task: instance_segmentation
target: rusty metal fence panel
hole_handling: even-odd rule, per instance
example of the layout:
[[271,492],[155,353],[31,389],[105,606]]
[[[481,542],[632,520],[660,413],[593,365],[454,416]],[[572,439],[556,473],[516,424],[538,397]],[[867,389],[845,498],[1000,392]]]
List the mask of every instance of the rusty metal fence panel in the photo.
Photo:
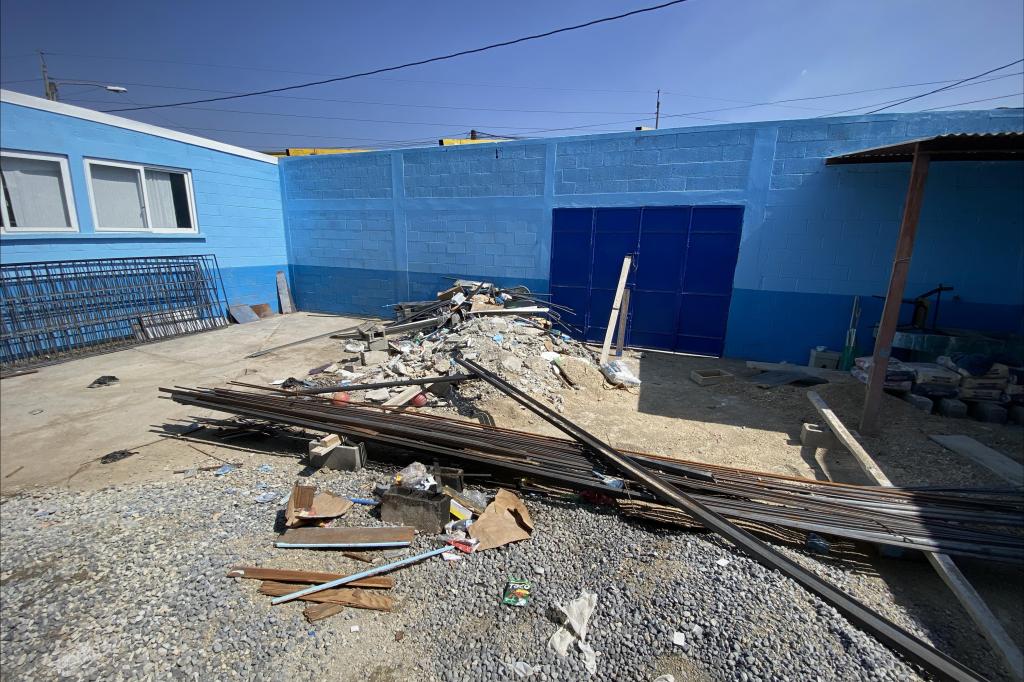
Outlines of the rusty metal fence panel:
[[0,369],[5,372],[62,362],[69,359],[108,352],[154,341],[227,326],[226,301],[217,260],[214,255],[195,255],[36,262],[0,266]]

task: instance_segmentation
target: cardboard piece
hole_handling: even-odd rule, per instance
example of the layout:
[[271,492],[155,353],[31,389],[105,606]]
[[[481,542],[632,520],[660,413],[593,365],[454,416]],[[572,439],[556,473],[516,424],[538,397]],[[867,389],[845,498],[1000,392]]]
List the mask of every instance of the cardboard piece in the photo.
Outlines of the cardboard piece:
[[293,528],[302,525],[307,522],[321,521],[338,517],[344,515],[354,504],[351,500],[326,492],[314,494],[315,486],[303,486],[296,484],[289,498],[286,510],[286,527]]
[[481,551],[528,539],[532,536],[533,524],[528,511],[520,498],[510,491],[501,489],[479,518],[470,527],[470,536],[479,541],[476,551]]

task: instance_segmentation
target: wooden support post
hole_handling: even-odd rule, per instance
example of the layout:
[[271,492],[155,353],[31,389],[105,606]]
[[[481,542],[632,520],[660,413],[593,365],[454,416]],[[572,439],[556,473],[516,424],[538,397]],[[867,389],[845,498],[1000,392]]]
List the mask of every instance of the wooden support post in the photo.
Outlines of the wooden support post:
[[607,327],[600,357],[600,364],[603,365],[607,363],[610,355],[610,348],[614,334],[617,320],[618,320],[625,287],[632,261],[632,255],[627,255],[624,258],[620,276],[615,293],[612,307]]
[[[932,552],[923,552],[939,576],[956,597],[994,651],[999,654],[1015,680],[1024,679],[1024,658],[998,619],[948,555]],[[881,487],[893,487],[892,483],[819,395],[813,390],[807,393],[809,399],[837,438],[851,453],[866,476]]]
[[875,432],[892,342],[897,326],[924,194],[930,158],[928,154],[921,152],[917,144],[914,153],[910,179],[887,293],[874,347],[873,358],[860,425],[861,432],[869,434]]
[[629,306],[630,304],[631,290],[627,288],[623,293],[623,297],[619,315],[616,345],[616,357],[621,357],[623,353],[625,342],[626,330]]

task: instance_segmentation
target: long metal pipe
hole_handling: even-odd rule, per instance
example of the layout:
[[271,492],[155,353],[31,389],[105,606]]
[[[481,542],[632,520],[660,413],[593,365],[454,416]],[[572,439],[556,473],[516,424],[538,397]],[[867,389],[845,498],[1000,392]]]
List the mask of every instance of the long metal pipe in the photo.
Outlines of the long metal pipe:
[[778,570],[844,614],[850,621],[876,638],[941,677],[952,680],[984,680],[979,674],[863,605],[851,596],[816,576],[677,488],[668,484],[610,446],[490,372],[479,364],[457,356],[455,361],[577,441],[633,479],[641,483],[660,499],[692,516],[708,528],[723,536],[752,557],[769,567]]
[[316,395],[341,391],[366,390],[391,387],[415,385],[422,385],[430,383],[449,383],[458,382],[474,378],[473,374],[454,374],[454,375],[414,378],[359,384],[340,384],[312,389],[300,389],[295,391],[293,395]]

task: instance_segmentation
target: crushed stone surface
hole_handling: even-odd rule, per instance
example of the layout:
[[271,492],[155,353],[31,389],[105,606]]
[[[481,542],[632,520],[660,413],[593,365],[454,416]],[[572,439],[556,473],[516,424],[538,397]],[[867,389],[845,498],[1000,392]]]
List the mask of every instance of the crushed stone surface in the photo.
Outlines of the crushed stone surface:
[[[224,577],[229,566],[243,564],[351,573],[368,566],[334,552],[274,549],[273,537],[282,528],[283,498],[302,467],[297,462],[267,457],[271,471],[250,465],[218,477],[211,472],[169,482],[125,485],[91,492],[44,491],[7,498],[0,509],[4,550],[0,559],[3,604],[0,663],[7,679],[511,680],[651,680],[667,672],[679,680],[918,680],[915,670],[786,578],[742,556],[714,538],[626,522],[610,512],[574,502],[524,497],[536,525],[532,539],[450,562],[435,558],[394,572],[396,609],[389,613],[353,609],[309,625],[298,602],[276,606],[258,592],[258,581]],[[586,641],[597,653],[597,672],[589,676],[576,646],[562,659],[546,643],[558,628],[552,608],[577,598],[585,589],[598,595]],[[320,470],[309,479],[338,494],[365,496],[395,470],[374,465],[356,474]],[[530,605],[517,609],[500,602],[508,578],[532,581]],[[382,525],[372,508],[358,505],[332,525]],[[419,534],[406,556],[441,545],[438,536]],[[272,504],[254,502],[268,491],[278,496]]]

